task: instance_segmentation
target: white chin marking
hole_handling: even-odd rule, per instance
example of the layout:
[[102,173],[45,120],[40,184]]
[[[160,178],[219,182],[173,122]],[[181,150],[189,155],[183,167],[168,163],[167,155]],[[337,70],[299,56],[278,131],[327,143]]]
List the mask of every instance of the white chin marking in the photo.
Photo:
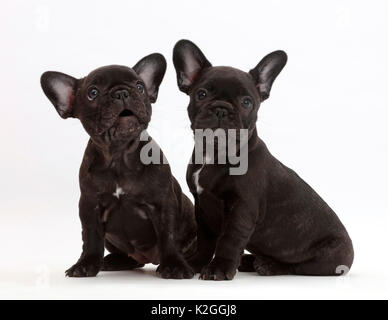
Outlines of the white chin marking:
[[118,199],[121,197],[119,196],[125,194],[122,188],[118,185],[116,185],[116,190],[112,195],[116,197]]

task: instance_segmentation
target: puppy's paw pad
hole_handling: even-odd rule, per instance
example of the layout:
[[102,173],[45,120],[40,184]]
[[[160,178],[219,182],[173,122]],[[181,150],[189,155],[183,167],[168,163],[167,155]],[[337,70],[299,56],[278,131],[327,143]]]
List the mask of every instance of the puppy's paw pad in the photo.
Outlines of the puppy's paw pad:
[[208,266],[204,267],[202,271],[201,272],[200,279],[203,280],[214,280],[216,281],[231,280],[233,279],[236,273],[236,268],[230,264],[230,265],[226,264],[222,264],[215,262],[211,262]]
[[162,264],[157,268],[157,272],[162,278],[167,279],[190,279],[194,277],[194,272],[192,269],[187,263],[183,262],[174,262],[176,263],[166,264]]
[[92,265],[85,266],[83,265],[76,264],[66,271],[66,276],[71,277],[92,277],[96,276],[99,270],[99,267]]
[[79,261],[65,272],[66,277],[95,277],[100,270],[101,266],[101,261],[97,259],[84,259],[80,261]]

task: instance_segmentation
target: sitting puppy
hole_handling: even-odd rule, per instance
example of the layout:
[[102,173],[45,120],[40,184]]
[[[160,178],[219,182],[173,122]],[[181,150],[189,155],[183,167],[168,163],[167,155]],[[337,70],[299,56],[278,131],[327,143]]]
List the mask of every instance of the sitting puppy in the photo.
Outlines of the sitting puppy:
[[[147,217],[152,209],[149,204],[141,204],[130,194],[124,194],[119,197],[115,194],[107,193],[98,195],[99,211],[99,219],[103,226],[106,241],[105,244],[109,251],[118,254],[111,254],[105,257],[103,268],[104,271],[115,270],[128,270],[130,260],[125,256],[124,260],[122,253],[126,253],[133,258],[133,268],[143,267],[147,263],[159,264],[160,258],[157,246],[157,236],[152,223]],[[175,240],[178,247],[181,248],[184,255],[192,255],[195,250],[195,230],[192,226],[193,218],[189,219],[183,215],[176,217],[177,223],[180,227],[180,232],[177,232]],[[182,204],[188,207],[184,209],[188,212],[193,212],[193,206],[189,199],[184,196]]]
[[[151,117],[151,103],[156,101],[158,90],[166,69],[165,58],[159,54],[152,54],[140,60],[133,68],[114,65],[100,68],[92,72],[85,78],[77,79],[59,72],[45,72],[40,79],[43,90],[62,118],[74,117],[79,119],[90,137],[79,173],[81,195],[79,203],[79,213],[82,225],[83,252],[78,262],[65,272],[69,277],[84,277],[95,276],[101,270],[124,270],[136,268],[148,263],[160,264],[158,270],[162,278],[192,278],[194,273],[185,260],[183,254],[183,248],[195,244],[196,230],[193,205],[183,193],[167,164],[158,164],[144,165],[140,158],[141,149],[151,140],[140,139],[141,132],[146,129]],[[104,245],[111,253],[103,259]],[[104,193],[112,195],[104,198],[101,204],[101,197]]]
[[[201,271],[201,278],[207,280],[228,280],[233,279],[241,260],[240,271],[256,271],[261,275],[335,275],[349,270],[353,261],[353,249],[351,240],[346,230],[336,215],[314,190],[295,173],[271,155],[263,141],[258,137],[256,127],[257,114],[260,104],[269,97],[272,84],[286,63],[287,57],[283,51],[276,51],[263,58],[259,64],[248,73],[229,67],[213,67],[196,45],[186,40],[181,40],[175,46],[173,56],[179,88],[191,97],[188,112],[192,129],[248,129],[247,149],[248,171],[242,175],[229,175],[230,163],[222,164],[193,163],[188,166],[187,181],[195,200],[195,211],[198,228],[198,248],[196,253],[189,261],[197,273]],[[244,248],[253,254],[241,258]]]

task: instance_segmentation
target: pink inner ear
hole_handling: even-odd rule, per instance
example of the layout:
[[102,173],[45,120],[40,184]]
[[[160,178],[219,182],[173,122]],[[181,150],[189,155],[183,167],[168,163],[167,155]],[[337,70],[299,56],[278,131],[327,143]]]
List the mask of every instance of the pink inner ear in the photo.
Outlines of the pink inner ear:
[[262,101],[266,100],[269,96],[269,90],[267,85],[262,83],[258,83],[256,86],[257,90],[258,89],[260,97]]
[[74,97],[72,87],[65,83],[65,82],[56,80],[52,84],[52,88],[53,90],[56,94],[58,102],[58,108],[61,113],[67,113],[71,110]]
[[194,81],[200,69],[200,65],[199,64],[191,52],[190,51],[186,53],[185,62],[184,74],[185,78],[182,78],[183,82],[183,84],[187,85],[191,85]]
[[139,75],[144,82],[145,85],[148,92],[149,94],[152,88],[153,78],[153,76],[154,76],[152,68],[145,68]]

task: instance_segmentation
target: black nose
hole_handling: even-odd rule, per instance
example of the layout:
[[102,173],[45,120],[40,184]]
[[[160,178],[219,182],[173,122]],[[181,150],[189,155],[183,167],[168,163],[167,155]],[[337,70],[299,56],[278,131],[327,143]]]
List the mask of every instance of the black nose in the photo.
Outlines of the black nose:
[[220,119],[225,118],[228,114],[229,113],[228,109],[224,107],[218,106],[213,109],[214,114]]
[[117,90],[112,93],[112,97],[115,99],[121,100],[125,100],[129,97],[129,93],[128,90],[124,89],[119,89]]

